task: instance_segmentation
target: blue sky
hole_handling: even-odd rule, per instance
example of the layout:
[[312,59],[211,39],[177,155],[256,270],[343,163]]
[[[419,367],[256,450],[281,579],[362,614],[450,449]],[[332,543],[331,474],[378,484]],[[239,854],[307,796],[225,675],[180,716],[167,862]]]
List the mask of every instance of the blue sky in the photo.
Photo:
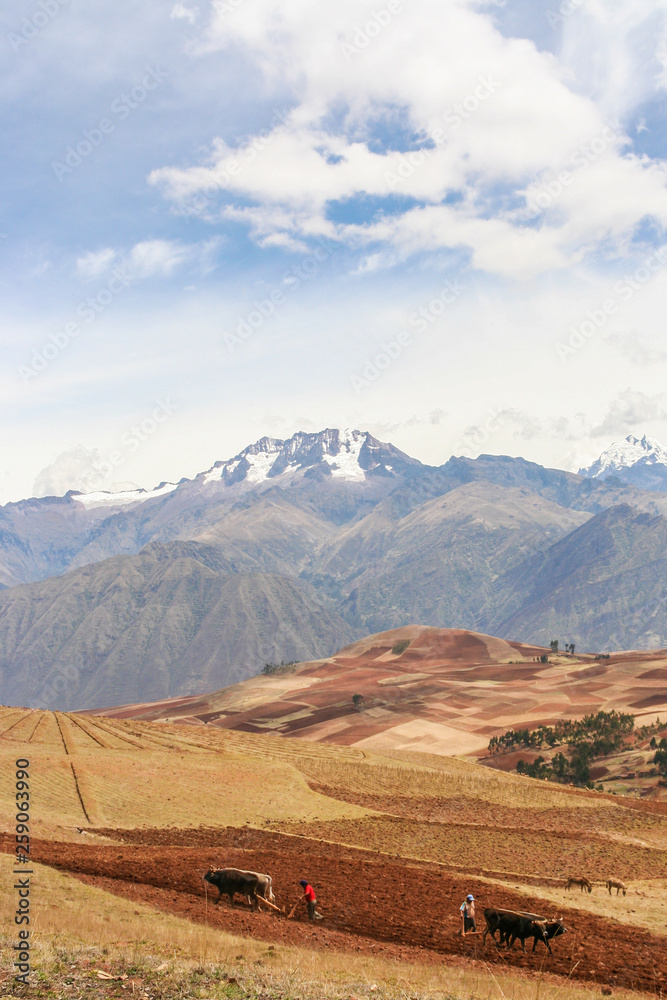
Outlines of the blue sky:
[[[665,0],[412,1],[224,0],[205,2],[10,0],[0,12],[3,138],[0,216],[3,457],[0,466],[0,503],[38,493],[154,484],[196,474],[266,433],[277,438],[326,426],[359,426],[433,464],[455,454],[507,453],[570,469],[590,461],[613,439],[643,431],[667,441],[663,316],[665,296],[667,9]],[[140,448],[123,445],[131,428],[144,425]]]

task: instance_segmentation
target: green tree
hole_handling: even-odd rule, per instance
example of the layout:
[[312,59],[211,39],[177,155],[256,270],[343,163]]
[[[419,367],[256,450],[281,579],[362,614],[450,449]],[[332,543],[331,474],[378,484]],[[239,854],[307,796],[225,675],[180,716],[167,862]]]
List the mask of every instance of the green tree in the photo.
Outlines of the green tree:
[[657,765],[661,775],[667,778],[667,738],[662,738],[659,743],[652,762]]

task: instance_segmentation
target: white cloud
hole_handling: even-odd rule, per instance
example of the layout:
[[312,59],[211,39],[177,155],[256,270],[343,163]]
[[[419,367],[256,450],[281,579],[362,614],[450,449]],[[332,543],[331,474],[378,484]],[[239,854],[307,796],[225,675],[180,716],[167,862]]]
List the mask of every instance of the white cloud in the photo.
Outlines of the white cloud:
[[80,445],[71,448],[57,456],[55,460],[36,476],[33,487],[33,495],[37,497],[48,496],[62,496],[71,489],[86,493],[103,487],[106,479],[100,454],[97,449],[89,449]]
[[662,421],[667,420],[667,394],[662,393],[653,395],[649,395],[640,391],[627,389],[613,400],[600,424],[592,428],[591,433],[592,437],[608,437],[615,438],[620,435],[624,436],[629,432],[640,433],[642,426],[649,422]]
[[192,249],[173,241],[156,239],[138,243],[132,248],[127,257],[127,265],[132,276],[142,279],[157,276],[168,276],[191,256]]
[[199,8],[197,7],[191,9],[180,3],[175,4],[170,13],[170,19],[184,19],[193,25],[199,15]]
[[657,363],[663,363],[667,361],[667,350],[654,348],[636,333],[625,333],[611,334],[603,338],[603,342],[617,348],[630,363],[643,367],[653,366]]
[[168,277],[181,267],[188,264],[197,270],[199,274],[206,275],[215,269],[222,239],[217,236],[196,244],[184,244],[177,241],[157,239],[138,242],[128,250],[122,250],[110,248],[90,252],[79,258],[76,263],[77,276],[88,279],[98,278],[105,273],[113,266],[118,266],[133,281],[149,279],[155,277]]
[[77,273],[80,277],[89,278],[95,278],[106,272],[113,263],[117,255],[117,251],[108,247],[97,251],[92,251],[77,259],[76,264]]
[[[665,164],[633,155],[620,127],[608,130],[607,86],[624,93],[623,107],[645,100],[651,60],[636,50],[649,44],[657,68],[667,2],[641,3],[633,10],[623,1],[613,18],[603,5],[592,2],[583,23],[579,16],[566,26],[562,64],[527,40],[503,37],[481,5],[455,0],[416,0],[380,23],[374,3],[344,0],[334,5],[313,4],[311,0],[252,0],[238,5],[232,14],[216,4],[198,51],[243,49],[275,92],[285,92],[294,106],[289,114],[265,136],[250,136],[234,147],[214,141],[208,161],[196,166],[157,168],[148,179],[184,205],[196,195],[205,195],[193,210],[209,219],[244,221],[258,244],[302,251],[309,237],[324,234],[371,253],[367,258],[377,268],[377,243],[396,261],[422,251],[463,248],[470,251],[473,267],[512,278],[568,267],[601,247],[616,253],[647,216],[667,225]],[[328,213],[332,201],[345,201],[361,195],[382,199],[397,194],[419,201],[417,206],[388,206],[384,217],[334,224]],[[435,146],[416,155],[376,145],[377,128],[390,134],[398,117],[408,132],[435,139]],[[550,197],[539,225],[527,226],[518,209],[567,170],[571,178],[557,197]],[[595,59],[569,36],[575,20],[597,46]],[[594,66],[585,73],[579,63],[585,58]]]

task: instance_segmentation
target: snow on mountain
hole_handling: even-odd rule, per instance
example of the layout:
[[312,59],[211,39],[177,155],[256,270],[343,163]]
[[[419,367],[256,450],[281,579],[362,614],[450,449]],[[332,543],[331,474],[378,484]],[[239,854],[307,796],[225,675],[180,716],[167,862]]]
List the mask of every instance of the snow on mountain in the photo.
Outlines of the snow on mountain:
[[283,477],[299,474],[309,477],[364,483],[369,476],[395,477],[410,467],[420,467],[421,463],[391,445],[376,440],[370,433],[352,429],[327,429],[316,433],[298,432],[286,440],[263,437],[228,461],[218,461],[207,471],[199,474],[194,481],[183,479],[178,484],[164,483],[152,490],[138,489],[115,492],[98,491],[87,494],[71,491],[66,495],[88,510],[123,507],[160,497],[173,491],[179,486],[194,483],[205,486],[220,484],[231,487],[237,484],[252,487]]
[[83,494],[76,491],[70,491],[68,495],[75,501],[81,504],[87,510],[102,507],[111,507],[124,506],[156,498],[171,492],[176,489],[178,484],[170,483],[163,483],[154,489],[149,491],[142,488],[117,492],[98,491],[87,494]]
[[201,476],[204,484],[221,483],[228,485],[243,482],[254,485],[279,477],[300,473],[311,476],[316,475],[355,482],[364,482],[368,475],[392,475],[408,466],[421,464],[390,445],[378,441],[367,432],[351,429],[327,429],[317,433],[297,432],[288,441],[264,437],[228,461],[218,462]]
[[640,488],[663,491],[667,491],[667,450],[656,440],[645,435],[640,439],[631,434],[622,441],[612,443],[590,467],[579,469],[579,476],[604,479],[615,477]]

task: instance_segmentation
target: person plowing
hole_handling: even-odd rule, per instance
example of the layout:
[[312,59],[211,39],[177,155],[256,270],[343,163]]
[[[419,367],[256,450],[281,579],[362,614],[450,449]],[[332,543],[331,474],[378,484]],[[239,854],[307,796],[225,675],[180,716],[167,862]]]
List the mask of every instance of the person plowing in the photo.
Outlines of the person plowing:
[[313,921],[324,918],[317,910],[317,901],[315,892],[312,886],[304,879],[302,879],[298,882],[304,891],[304,899],[306,903],[309,920]]

